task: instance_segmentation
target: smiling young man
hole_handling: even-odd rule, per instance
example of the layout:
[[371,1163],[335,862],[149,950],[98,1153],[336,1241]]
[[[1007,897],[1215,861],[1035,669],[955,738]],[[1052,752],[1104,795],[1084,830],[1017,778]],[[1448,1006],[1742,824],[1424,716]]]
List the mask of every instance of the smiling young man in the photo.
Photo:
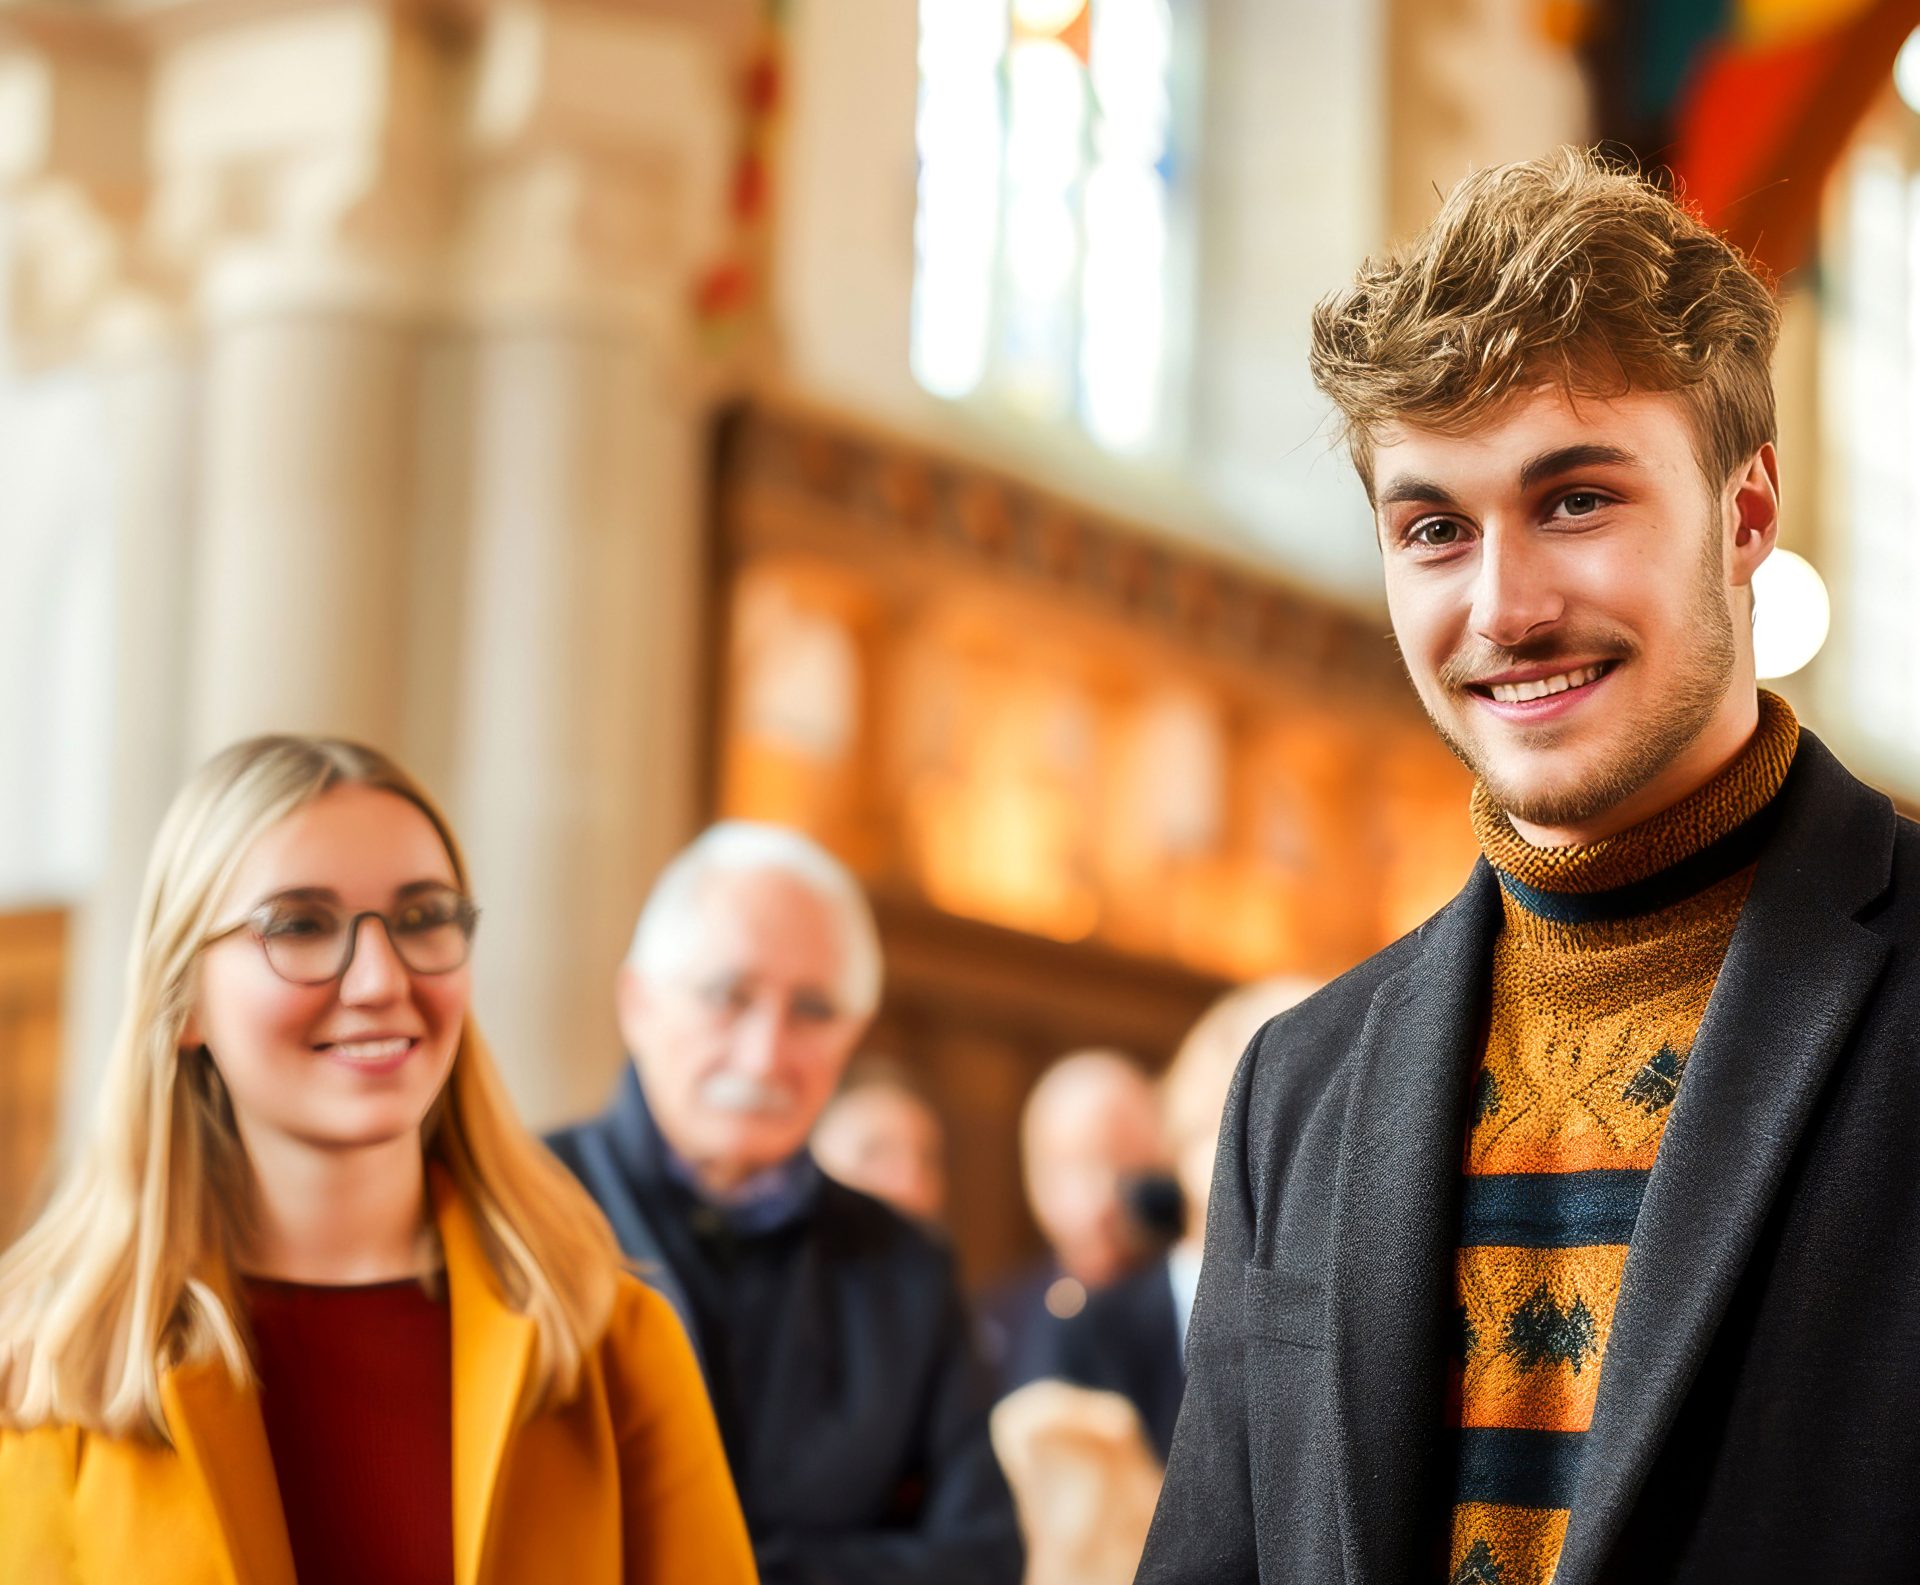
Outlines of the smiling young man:
[[1478,778],[1470,812],[1484,855],[1459,898],[1426,925],[1264,1029],[1241,1064],[1223,1126],[1182,1415],[1140,1581],[1453,1581],[1455,1585],[1916,1580],[1920,1562],[1920,831],[1847,773],[1754,676],[1751,578],[1777,538],[1779,497],[1770,368],[1779,317],[1770,290],[1730,246],[1639,176],[1569,151],[1469,177],[1423,235],[1319,307],[1313,372],[1340,412],[1375,515],[1395,639],[1434,727]]

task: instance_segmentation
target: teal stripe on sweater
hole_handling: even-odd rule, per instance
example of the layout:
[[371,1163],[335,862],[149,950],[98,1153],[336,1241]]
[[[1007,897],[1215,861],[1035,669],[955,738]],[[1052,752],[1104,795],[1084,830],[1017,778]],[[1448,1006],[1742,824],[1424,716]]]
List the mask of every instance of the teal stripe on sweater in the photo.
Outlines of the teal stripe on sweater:
[[1628,1244],[1634,1228],[1649,1174],[1646,1169],[1599,1169],[1579,1172],[1465,1175],[1460,1246],[1564,1248]]

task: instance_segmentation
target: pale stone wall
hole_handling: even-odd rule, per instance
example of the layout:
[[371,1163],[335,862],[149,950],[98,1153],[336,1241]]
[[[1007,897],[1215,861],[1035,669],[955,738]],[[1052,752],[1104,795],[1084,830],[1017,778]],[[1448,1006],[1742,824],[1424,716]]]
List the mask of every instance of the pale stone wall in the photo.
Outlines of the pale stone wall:
[[[72,1093],[85,1094],[110,1031],[138,874],[162,806],[190,764],[233,735],[273,727],[348,732],[394,747],[442,795],[467,839],[486,916],[478,953],[480,1011],[519,1099],[537,1123],[593,1105],[619,1061],[607,986],[646,880],[697,819],[706,424],[737,369],[706,348],[693,318],[694,286],[729,244],[728,183],[743,124],[736,79],[762,11],[750,0],[0,0],[0,204],[11,241],[0,289],[0,546],[11,576],[0,584],[0,896],[75,902]],[[1358,604],[1378,600],[1365,510],[1304,373],[1307,310],[1465,166],[1583,134],[1585,107],[1567,55],[1537,41],[1521,0],[1220,0],[1196,10],[1205,85],[1185,465],[1143,474],[1060,432],[1035,433],[917,390],[906,357],[913,264],[916,7],[912,0],[791,0],[775,196],[760,378],[1261,564]]]
[[1543,33],[1545,8],[1519,0],[1223,0],[1180,7],[1194,33],[1202,90],[1193,123],[1197,212],[1186,435],[1176,467],[1144,469],[1104,454],[1071,430],[1031,431],[980,402],[940,402],[915,386],[906,353],[914,263],[916,22],[911,0],[793,0],[790,49],[794,83],[784,131],[773,296],[784,380],[837,406],[1049,483],[1075,497],[1284,571],[1335,600],[1378,607],[1378,569],[1367,509],[1305,369],[1311,306],[1349,277],[1361,259],[1426,221],[1442,189],[1472,168],[1588,138],[1589,102],[1572,47]]
[[[57,378],[25,380],[12,368],[4,339],[0,339],[0,600],[0,825],[0,908],[22,908],[70,896],[95,882],[106,789],[106,715],[111,664],[112,488],[98,464],[108,422],[101,384],[87,371],[70,371]],[[0,273],[8,258],[7,217],[0,213]]]
[[[706,422],[725,375],[699,350],[692,285],[726,242],[738,70],[750,4],[577,0],[128,0],[89,7],[0,4],[0,194],[13,234],[2,331],[16,370],[0,389],[1,451],[29,461],[0,471],[8,582],[0,752],[30,773],[1,793],[0,895],[43,864],[46,890],[79,905],[69,1003],[71,1096],[84,1096],[109,1037],[139,871],[162,807],[188,766],[234,735],[274,728],[350,733],[398,751],[443,798],[464,836],[486,918],[476,955],[478,1012],[528,1118],[546,1124],[598,1104],[619,1061],[610,980],[650,874],[695,825]],[[61,689],[57,707],[14,677],[26,660]],[[11,751],[59,743],[79,757],[40,767]]]

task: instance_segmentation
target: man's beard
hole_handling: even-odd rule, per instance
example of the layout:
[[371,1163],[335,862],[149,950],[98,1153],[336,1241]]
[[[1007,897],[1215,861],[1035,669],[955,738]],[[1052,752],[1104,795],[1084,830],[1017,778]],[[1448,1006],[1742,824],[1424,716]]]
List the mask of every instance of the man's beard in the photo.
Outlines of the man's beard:
[[[1699,640],[1678,671],[1665,681],[1654,707],[1627,732],[1613,757],[1587,767],[1571,784],[1524,785],[1502,775],[1465,735],[1453,732],[1430,707],[1427,712],[1442,740],[1479,780],[1496,806],[1515,819],[1540,827],[1559,828],[1587,823],[1628,799],[1663,773],[1703,734],[1726,695],[1737,660],[1733,623],[1725,595],[1722,543],[1715,523],[1710,525],[1689,619]],[[1444,697],[1463,692],[1465,679],[1519,666],[1604,654],[1628,663],[1637,657],[1637,648],[1625,634],[1607,630],[1556,634],[1533,645],[1487,649],[1456,655],[1443,666],[1438,680]],[[1551,725],[1538,729],[1543,736],[1555,730]]]

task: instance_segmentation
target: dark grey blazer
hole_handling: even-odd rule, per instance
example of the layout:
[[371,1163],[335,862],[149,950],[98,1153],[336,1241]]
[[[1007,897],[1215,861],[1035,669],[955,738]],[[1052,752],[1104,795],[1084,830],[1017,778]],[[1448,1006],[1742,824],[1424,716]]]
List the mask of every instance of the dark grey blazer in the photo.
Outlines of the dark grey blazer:
[[[1920,833],[1803,731],[1781,812],[1699,1032],[1634,1232],[1556,1585],[1920,1581]],[[1482,862],[1459,897],[1425,926],[1264,1028],[1242,1062],[1225,1115],[1182,1408],[1167,1479],[1138,1579],[1145,1585],[1223,1585],[1239,1581],[1378,1584],[1442,1579],[1450,1477],[1442,1401],[1464,1111],[1499,917],[1498,881]]]

